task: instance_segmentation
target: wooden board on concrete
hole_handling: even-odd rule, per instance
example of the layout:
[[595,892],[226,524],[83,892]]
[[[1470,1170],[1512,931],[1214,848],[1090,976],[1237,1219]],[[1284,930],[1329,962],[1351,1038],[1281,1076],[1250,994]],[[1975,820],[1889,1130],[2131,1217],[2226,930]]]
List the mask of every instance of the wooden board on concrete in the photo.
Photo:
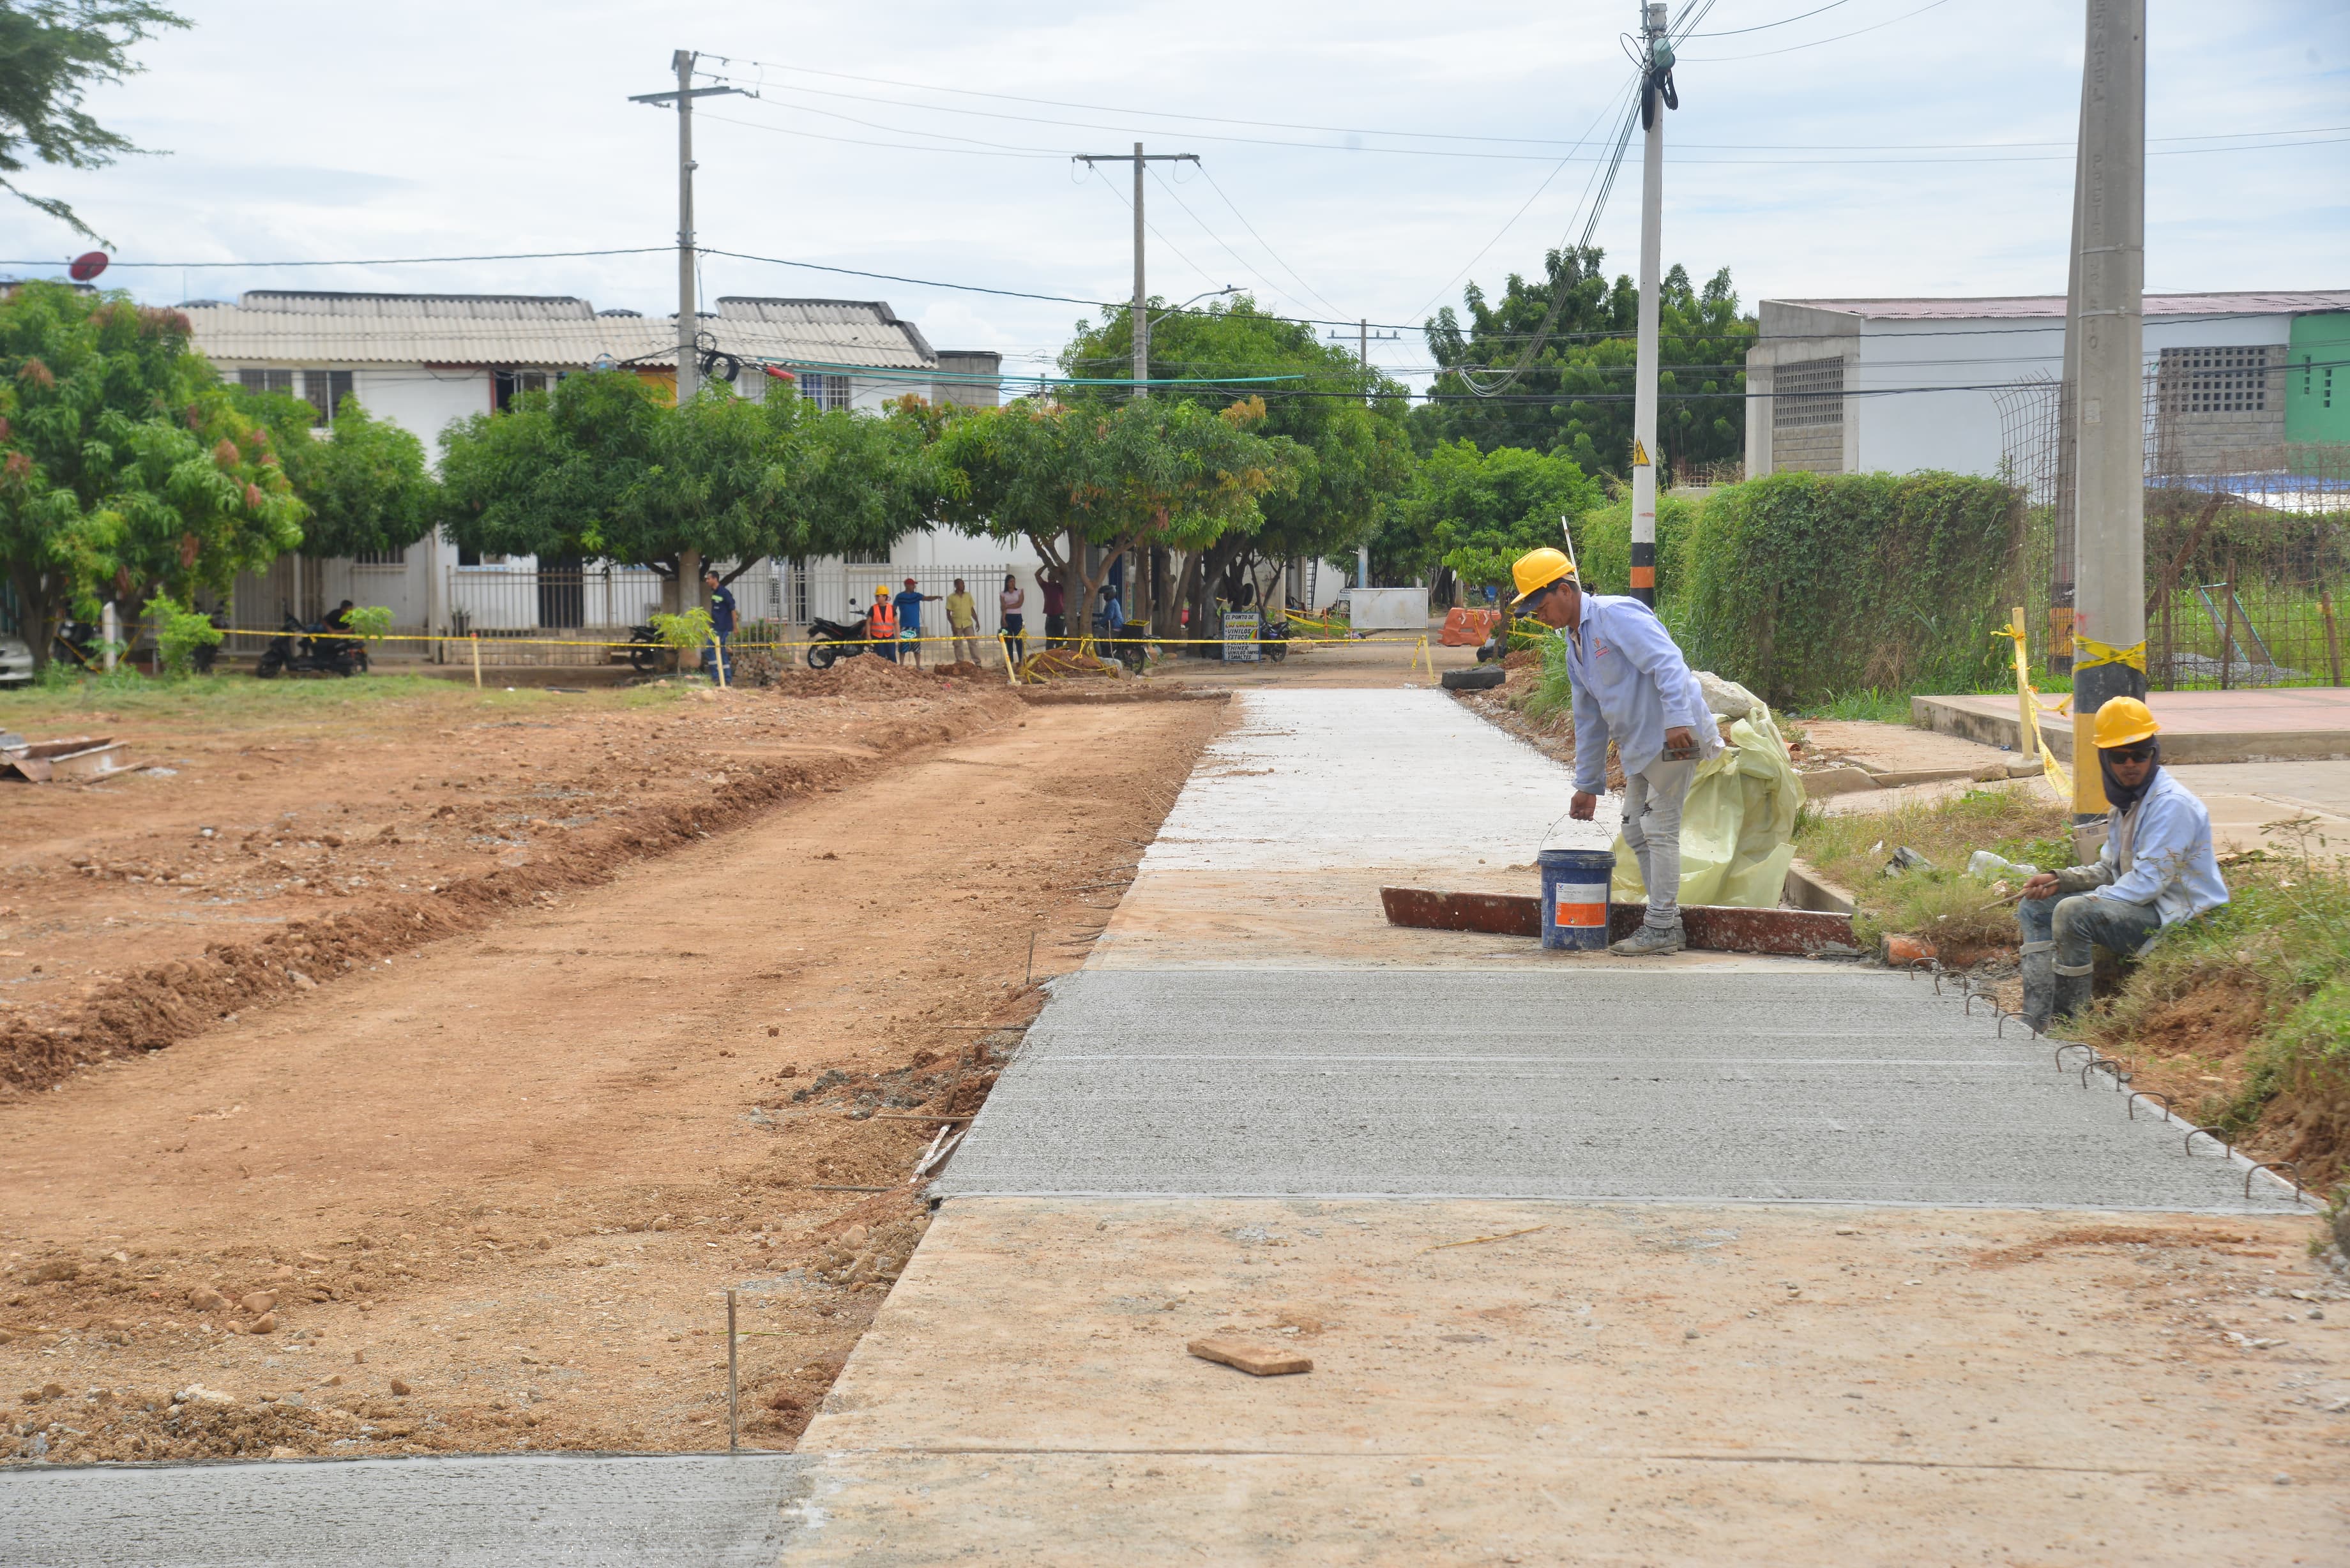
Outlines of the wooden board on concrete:
[[[1693,950],[1803,957],[1813,957],[1857,951],[1850,914],[1802,909],[1688,906],[1680,910],[1689,947]],[[1540,899],[1531,896],[1481,893],[1453,893],[1415,888],[1381,888],[1381,902],[1389,923],[1399,926],[1529,937],[1540,936]],[[1646,903],[1610,903],[1609,931],[1611,941],[1629,935],[1646,917]]]

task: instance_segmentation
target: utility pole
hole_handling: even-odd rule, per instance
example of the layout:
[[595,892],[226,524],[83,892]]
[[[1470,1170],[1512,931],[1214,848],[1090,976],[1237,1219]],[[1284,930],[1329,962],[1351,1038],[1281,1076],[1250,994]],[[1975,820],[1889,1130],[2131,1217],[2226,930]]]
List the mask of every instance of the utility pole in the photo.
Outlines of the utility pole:
[[2074,811],[2076,822],[2107,810],[2093,736],[2095,712],[2107,701],[2125,695],[2143,699],[2147,690],[2145,639],[2143,310],[2146,0],[2086,0],[2086,41],[2079,169],[2077,478],[2073,678]]
[[697,56],[693,51],[677,50],[671,57],[678,85],[675,90],[632,96],[630,101],[657,105],[676,104],[679,136],[679,281],[677,400],[681,404],[691,400],[698,389],[698,308],[696,299],[693,202],[693,173],[696,167],[692,155],[691,105],[695,98],[733,94],[755,96],[737,88],[722,86],[693,88],[691,81]]
[[2068,277],[2062,366],[2058,389],[2057,439],[2052,570],[2047,650],[2051,668],[2069,678],[2072,670],[2077,530],[2077,459],[2081,286],[2087,102],[2085,72],[2076,136],[2076,166],[2068,254]]
[[1084,161],[1090,167],[1106,161],[1131,161],[1133,168],[1133,291],[1131,311],[1132,396],[1148,396],[1149,322],[1147,313],[1145,252],[1146,236],[1144,176],[1148,161],[1200,161],[1197,154],[1145,154],[1143,143],[1137,141],[1130,154],[1073,155],[1073,161]]
[[[695,276],[695,244],[692,202],[694,163],[691,142],[691,107],[694,98],[732,94],[756,96],[731,87],[693,88],[691,82],[697,54],[679,49],[671,57],[678,86],[673,91],[632,96],[630,101],[658,105],[674,103],[679,116],[679,306],[677,318],[678,341],[675,393],[679,407],[694,398],[699,385],[698,312]],[[681,612],[702,604],[702,566],[698,550],[681,550],[675,582],[675,603]]]
[[1635,400],[1635,446],[1632,457],[1633,501],[1630,540],[1629,590],[1632,596],[1653,607],[1656,597],[1657,442],[1663,135],[1664,109],[1679,107],[1671,75],[1674,55],[1667,37],[1668,6],[1662,0],[1646,0],[1642,6],[1643,75],[1641,115],[1645,130]]
[[[1358,358],[1366,373],[1366,399],[1371,395],[1367,350],[1368,343],[1376,337],[1369,330],[1367,317],[1358,322]],[[1369,557],[1367,545],[1358,545],[1357,587],[1369,587]],[[1400,341],[1400,333],[1389,331],[1376,335],[1377,341]],[[1343,340],[1341,333],[1326,334],[1328,340],[1338,341]]]

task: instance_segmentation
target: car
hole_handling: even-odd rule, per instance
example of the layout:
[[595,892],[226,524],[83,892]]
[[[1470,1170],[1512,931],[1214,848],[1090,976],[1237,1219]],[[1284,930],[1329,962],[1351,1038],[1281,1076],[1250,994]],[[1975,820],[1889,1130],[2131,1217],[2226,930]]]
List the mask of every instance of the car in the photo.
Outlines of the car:
[[28,684],[34,680],[34,661],[30,647],[22,638],[13,635],[0,636],[0,687]]

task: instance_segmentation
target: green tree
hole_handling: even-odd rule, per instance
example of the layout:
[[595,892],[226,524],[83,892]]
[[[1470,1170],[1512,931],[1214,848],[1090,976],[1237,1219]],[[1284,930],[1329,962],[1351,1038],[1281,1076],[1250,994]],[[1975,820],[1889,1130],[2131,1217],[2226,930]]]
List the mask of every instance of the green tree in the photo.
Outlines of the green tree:
[[[1122,403],[1063,404],[1024,400],[947,419],[935,449],[942,471],[943,520],[1001,538],[1022,537],[1072,586],[1071,626],[1086,628],[1113,560],[1134,548],[1198,551],[1210,546],[1229,529],[1258,526],[1260,499],[1295,484],[1299,453],[1294,442],[1253,431],[1265,417],[1263,404],[1253,398],[1214,413],[1185,400],[1131,399]],[[1091,568],[1064,550],[1070,539],[1098,547]]]
[[567,376],[550,393],[525,395],[504,412],[478,414],[442,435],[442,512],[450,535],[465,547],[491,553],[605,558],[653,567],[671,586],[672,606],[687,610],[702,604],[704,563],[733,560],[729,581],[763,557],[883,554],[903,534],[924,525],[936,489],[918,417],[818,411],[780,388],[756,404],[713,382],[681,407],[664,403],[654,387],[626,370]]
[[1440,564],[1471,586],[1508,583],[1510,563],[1529,548],[1560,545],[1562,518],[1576,520],[1603,500],[1600,487],[1570,456],[1505,446],[1485,453],[1466,439],[1442,441],[1419,463],[1408,492],[1399,499],[1374,549],[1375,564],[1385,575],[1424,577]]
[[130,47],[163,29],[189,27],[187,19],[143,0],[0,0],[0,187],[92,240],[99,238],[62,199],[27,193],[15,180],[27,168],[27,155],[47,164],[84,169],[104,168],[121,153],[140,151],[125,138],[102,127],[79,106],[89,87],[119,81],[141,68],[130,58]]
[[[1444,439],[1469,439],[1486,451],[1510,446],[1567,453],[1588,472],[1629,476],[1638,290],[1627,275],[1606,281],[1599,248],[1548,252],[1543,281],[1510,275],[1502,301],[1492,306],[1474,283],[1464,291],[1469,317],[1465,326],[1449,305],[1426,325],[1427,340],[1441,370],[1431,389],[1440,399],[1413,410],[1414,442],[1424,452]],[[1696,290],[1684,268],[1675,265],[1662,279],[1659,299],[1659,462],[1668,469],[1738,461],[1744,451],[1744,357],[1758,330],[1752,317],[1742,316],[1726,266]],[[1558,317],[1525,371],[1491,400],[1472,398],[1458,367],[1513,367],[1562,292]]]
[[[1188,552],[1170,567],[1179,586],[1159,607],[1159,633],[1172,636],[1176,610],[1237,566],[1345,554],[1373,536],[1388,506],[1408,483],[1412,467],[1403,386],[1363,366],[1351,351],[1319,339],[1313,326],[1263,313],[1250,296],[1200,310],[1169,312],[1150,328],[1151,378],[1204,385],[1153,387],[1149,398],[1221,409],[1241,397],[1260,396],[1267,411],[1257,433],[1291,441],[1291,481],[1262,495],[1252,524],[1225,530],[1203,551]],[[1124,310],[1105,309],[1100,321],[1082,324],[1061,357],[1062,369],[1074,378],[1117,379],[1131,375],[1131,316]],[[1071,401],[1124,398],[1125,388],[1069,389]],[[1290,378],[1272,384],[1251,379],[1263,377]]]
[[402,549],[421,539],[431,526],[437,493],[421,440],[399,425],[369,415],[353,396],[346,396],[323,440],[316,433],[317,411],[309,401],[286,393],[256,393],[230,389],[240,411],[269,431],[274,449],[296,496],[306,507],[301,550],[309,556],[348,556]]
[[158,589],[183,601],[198,591],[225,596],[239,571],[258,571],[300,541],[302,511],[263,427],[242,416],[207,361],[189,349],[189,323],[176,311],[140,308],[120,295],[89,296],[59,285],[33,283],[0,303],[0,550],[37,659],[45,663],[51,629],[75,607],[94,614],[102,597],[135,606]]

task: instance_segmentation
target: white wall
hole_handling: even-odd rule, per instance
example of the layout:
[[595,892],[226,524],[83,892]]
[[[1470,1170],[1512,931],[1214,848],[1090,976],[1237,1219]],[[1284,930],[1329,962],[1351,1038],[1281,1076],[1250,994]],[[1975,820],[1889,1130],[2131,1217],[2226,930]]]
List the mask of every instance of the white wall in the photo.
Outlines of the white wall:
[[[2040,374],[2054,381],[2063,371],[2064,325],[2060,318],[1863,321],[1856,366],[1846,367],[1847,471],[1904,472],[1930,469],[1983,475],[1996,474],[2004,447],[1995,389]],[[2144,351],[2150,369],[2164,348],[2199,346],[2287,345],[2290,338],[2290,315],[2151,317],[2145,325]],[[1952,390],[1854,397],[1855,390],[1948,385]]]

